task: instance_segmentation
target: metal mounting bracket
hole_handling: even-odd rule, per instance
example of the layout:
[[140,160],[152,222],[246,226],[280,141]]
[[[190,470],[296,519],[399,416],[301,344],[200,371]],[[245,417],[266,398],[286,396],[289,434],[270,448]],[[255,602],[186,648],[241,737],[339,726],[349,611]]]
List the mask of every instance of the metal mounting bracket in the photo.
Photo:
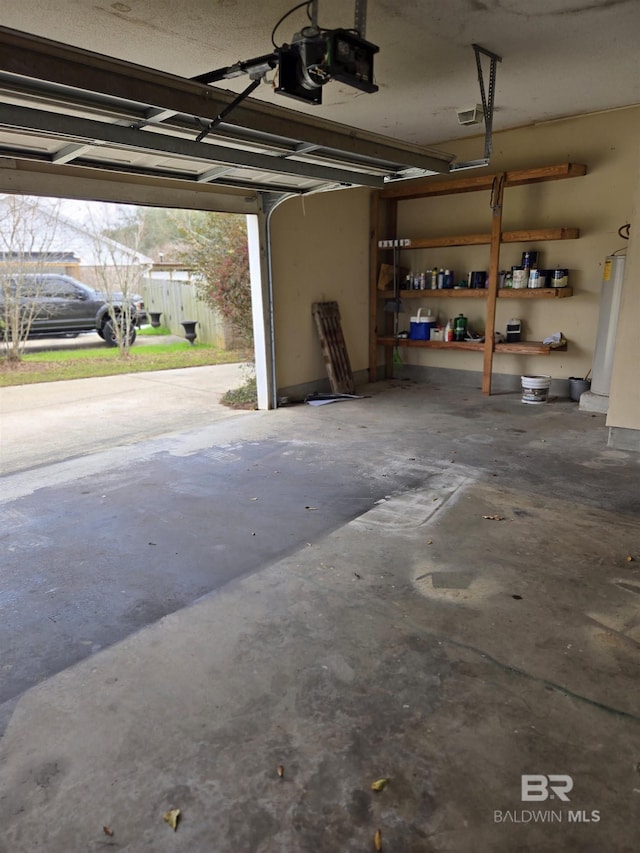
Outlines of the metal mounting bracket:
[[[485,120],[485,144],[484,157],[489,161],[492,151],[492,129],[493,119],[497,62],[501,62],[502,58],[476,44],[473,44],[475,54],[478,73],[478,77]],[[490,58],[490,65],[488,95],[485,93],[485,89],[483,71],[481,60],[481,54]]]
[[[452,164],[451,171],[480,167],[488,165],[492,154],[492,133],[495,93],[495,86],[497,67],[497,63],[502,61],[501,57],[474,43],[473,47],[476,61],[480,91],[485,123],[485,134],[484,157],[479,160],[469,161],[458,164]],[[487,56],[490,60],[488,91],[486,92],[481,56]]]
[[354,29],[359,36],[364,39],[366,35],[367,0],[355,0],[354,19]]

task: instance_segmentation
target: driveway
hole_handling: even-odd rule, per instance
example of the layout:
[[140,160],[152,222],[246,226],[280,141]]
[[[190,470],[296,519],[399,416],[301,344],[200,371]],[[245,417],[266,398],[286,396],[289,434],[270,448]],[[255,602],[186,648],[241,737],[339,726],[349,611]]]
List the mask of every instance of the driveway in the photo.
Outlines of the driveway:
[[[40,352],[45,352],[53,350],[71,350],[101,348],[106,347],[104,340],[95,332],[81,334],[74,338],[55,337],[51,338],[38,338],[25,341],[25,352],[29,353]],[[146,335],[138,334],[134,344],[135,348],[146,346],[171,343],[185,342],[184,336],[172,335]]]
[[182,429],[202,426],[239,414],[220,404],[220,397],[228,390],[241,385],[245,378],[245,368],[240,363],[210,366],[0,388],[0,476],[91,453],[122,444],[127,444]]

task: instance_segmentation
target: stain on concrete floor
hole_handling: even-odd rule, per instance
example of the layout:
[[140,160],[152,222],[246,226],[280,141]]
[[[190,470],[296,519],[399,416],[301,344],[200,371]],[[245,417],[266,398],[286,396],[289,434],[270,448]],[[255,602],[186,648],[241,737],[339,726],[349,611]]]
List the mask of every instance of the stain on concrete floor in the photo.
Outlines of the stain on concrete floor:
[[[640,558],[638,464],[632,454],[608,456],[603,419],[580,418],[572,405],[559,403],[535,412],[508,399],[473,401],[473,419],[462,417],[460,392],[401,387],[351,406],[320,412],[302,408],[283,413],[297,465],[308,472],[307,462],[347,470],[356,462],[357,497],[364,482],[370,503],[380,493],[394,496],[324,535],[207,596],[71,667],[21,696],[1,744],[0,807],[4,816],[1,853],[73,853],[104,849],[103,824],[114,826],[119,849],[231,853],[297,853],[370,851],[376,827],[382,827],[385,849],[407,853],[510,853],[514,850],[629,853],[637,847],[640,750],[637,623],[636,564],[624,560],[629,552]],[[561,826],[505,824],[495,820],[495,810],[521,810],[521,773],[571,773],[575,787]],[[206,517],[197,515],[204,485],[185,456],[166,467],[184,479],[162,502],[170,519],[183,524],[181,547],[188,548],[187,522],[194,508],[195,530],[205,529]],[[37,554],[61,533],[35,528],[25,532],[26,554]],[[214,445],[199,458],[238,465],[235,446]],[[164,810],[183,806],[185,819],[175,836],[162,821]],[[149,474],[144,524],[159,530],[151,499],[158,482]],[[602,814],[599,823],[568,823],[568,808]],[[370,791],[370,782],[383,775],[392,780],[381,796]],[[306,505],[321,505],[323,494],[310,494],[294,476]],[[231,497],[224,524],[242,522]],[[66,808],[73,816],[64,823],[57,818]],[[227,510],[223,486],[216,500]],[[144,550],[133,537],[126,548]],[[273,538],[287,530],[278,521]],[[127,498],[133,520],[137,505]]]
[[136,464],[62,486],[42,489],[4,509],[6,525],[0,538],[5,549],[0,630],[1,664],[0,705],[42,680],[243,575],[266,566],[370,508],[392,484],[364,476],[356,463],[335,465],[329,454],[319,454],[317,448],[293,442],[262,441],[220,446],[185,458],[163,453]]

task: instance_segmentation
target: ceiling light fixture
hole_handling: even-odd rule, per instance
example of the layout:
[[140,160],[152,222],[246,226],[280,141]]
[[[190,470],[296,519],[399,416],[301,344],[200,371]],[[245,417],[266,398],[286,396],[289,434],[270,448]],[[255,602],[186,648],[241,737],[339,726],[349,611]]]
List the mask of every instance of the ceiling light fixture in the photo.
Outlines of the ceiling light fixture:
[[482,104],[481,104],[468,108],[461,108],[456,110],[458,122],[462,126],[481,124],[484,119],[484,112]]

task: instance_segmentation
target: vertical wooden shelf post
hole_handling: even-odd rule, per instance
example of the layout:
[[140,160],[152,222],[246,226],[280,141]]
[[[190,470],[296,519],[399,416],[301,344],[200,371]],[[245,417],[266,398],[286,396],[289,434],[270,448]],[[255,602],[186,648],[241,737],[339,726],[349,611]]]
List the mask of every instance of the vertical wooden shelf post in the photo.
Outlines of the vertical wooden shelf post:
[[378,192],[373,192],[371,196],[370,258],[370,284],[369,339],[369,381],[374,382],[378,380],[377,361],[377,329],[378,317],[377,294],[378,254],[378,242],[380,238],[379,220],[380,204]]
[[[397,222],[398,206],[397,201],[393,200],[389,203],[388,216],[388,231],[392,236],[395,241],[398,235]],[[393,363],[394,349],[385,348],[385,378],[390,380],[393,376]],[[397,314],[385,313],[385,335],[390,336],[395,334],[396,328]],[[394,247],[392,256],[394,264],[394,283],[400,274],[396,263],[397,259],[397,251]],[[394,296],[400,293],[401,282],[397,281],[397,287],[394,287]]]

